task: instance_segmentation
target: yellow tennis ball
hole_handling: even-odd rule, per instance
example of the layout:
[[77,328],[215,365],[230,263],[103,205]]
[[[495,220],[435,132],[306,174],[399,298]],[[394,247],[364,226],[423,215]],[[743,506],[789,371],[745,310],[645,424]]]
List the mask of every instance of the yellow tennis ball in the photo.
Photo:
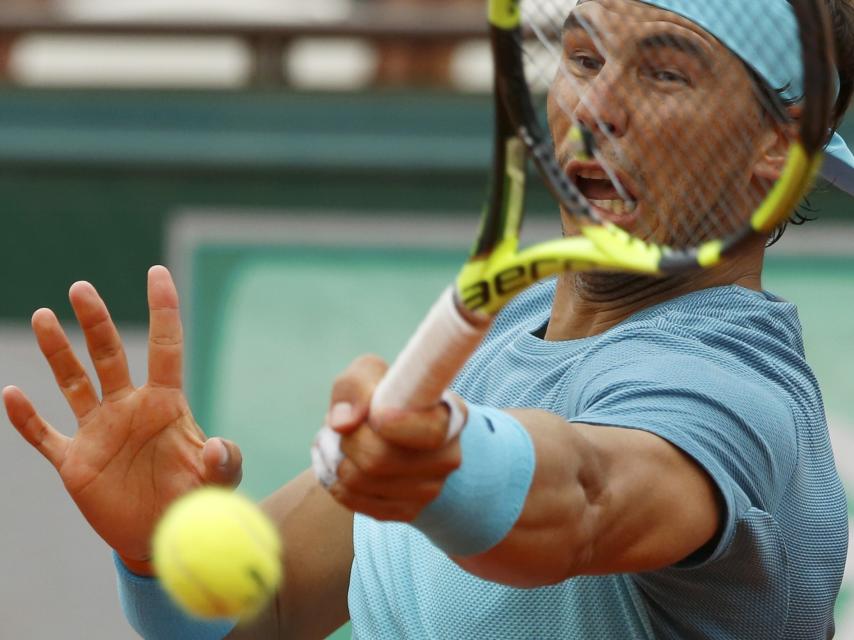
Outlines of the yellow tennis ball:
[[202,618],[231,618],[250,619],[261,610],[275,592],[281,580],[281,542],[275,526],[252,501],[226,489],[207,487],[192,492],[175,502],[167,511],[157,527],[153,539],[153,559],[155,570],[163,586],[177,604],[187,612]]

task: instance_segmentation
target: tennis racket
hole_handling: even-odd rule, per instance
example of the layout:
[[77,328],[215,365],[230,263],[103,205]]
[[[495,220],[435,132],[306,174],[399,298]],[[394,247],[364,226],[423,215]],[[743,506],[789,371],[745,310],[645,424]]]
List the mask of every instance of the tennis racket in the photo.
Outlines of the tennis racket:
[[[768,234],[785,221],[814,182],[828,140],[836,77],[829,22],[823,2],[811,0],[581,0],[489,0],[487,4],[494,69],[495,136],[491,188],[471,254],[454,283],[440,298],[378,386],[371,408],[433,408],[488,330],[492,319],[513,297],[537,281],[567,270],[621,272],[660,277],[716,266],[747,238]],[[527,177],[530,169],[552,193],[561,211],[563,237],[519,250]],[[324,428],[313,451],[314,467],[323,484],[332,484],[339,460],[337,435]]]

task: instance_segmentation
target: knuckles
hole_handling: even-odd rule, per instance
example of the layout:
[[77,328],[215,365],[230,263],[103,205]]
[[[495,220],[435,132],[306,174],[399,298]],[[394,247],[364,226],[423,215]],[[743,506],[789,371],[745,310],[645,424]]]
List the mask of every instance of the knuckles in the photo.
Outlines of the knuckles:
[[432,417],[431,415],[432,420],[426,424],[422,435],[423,441],[422,445],[424,449],[436,450],[445,445],[447,436],[447,420],[440,417]]
[[354,502],[352,498],[352,493],[339,481],[328,488],[329,494],[341,505],[353,511],[361,511]]
[[340,463],[338,470],[338,483],[351,490],[358,490],[364,480],[362,473],[356,465],[346,458]]
[[351,374],[347,372],[343,372],[334,378],[332,384],[332,392],[333,400],[341,400],[353,395],[353,392],[358,390],[360,386]]
[[359,467],[366,475],[379,477],[384,475],[390,470],[391,464],[390,456],[386,452],[374,448],[363,451],[359,457]]

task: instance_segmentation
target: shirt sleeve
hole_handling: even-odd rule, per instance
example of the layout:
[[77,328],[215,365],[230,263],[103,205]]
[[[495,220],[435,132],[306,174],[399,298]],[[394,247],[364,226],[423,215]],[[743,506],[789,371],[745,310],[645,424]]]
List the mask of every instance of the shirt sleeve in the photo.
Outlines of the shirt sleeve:
[[579,367],[573,384],[579,385],[578,414],[570,417],[573,422],[637,429],[656,434],[692,457],[708,474],[716,485],[724,504],[723,525],[715,548],[695,559],[695,564],[704,564],[718,559],[730,549],[740,518],[752,510],[773,514],[782,498],[797,461],[797,438],[793,416],[785,394],[767,375],[750,367],[743,358],[692,339],[653,328],[646,328],[610,342],[595,350]]

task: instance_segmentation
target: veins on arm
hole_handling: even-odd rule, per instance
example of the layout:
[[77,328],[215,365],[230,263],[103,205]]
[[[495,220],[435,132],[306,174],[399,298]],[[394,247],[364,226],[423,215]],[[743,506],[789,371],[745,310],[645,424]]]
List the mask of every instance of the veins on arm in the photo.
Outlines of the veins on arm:
[[523,588],[554,584],[576,576],[648,571],[663,568],[684,559],[713,540],[719,528],[722,509],[716,487],[704,469],[675,446],[651,433],[631,429],[570,423],[559,417],[540,410],[508,410],[529,430],[535,449],[537,463],[532,485],[520,517],[506,538],[483,555],[453,558],[464,569],[484,579]]

